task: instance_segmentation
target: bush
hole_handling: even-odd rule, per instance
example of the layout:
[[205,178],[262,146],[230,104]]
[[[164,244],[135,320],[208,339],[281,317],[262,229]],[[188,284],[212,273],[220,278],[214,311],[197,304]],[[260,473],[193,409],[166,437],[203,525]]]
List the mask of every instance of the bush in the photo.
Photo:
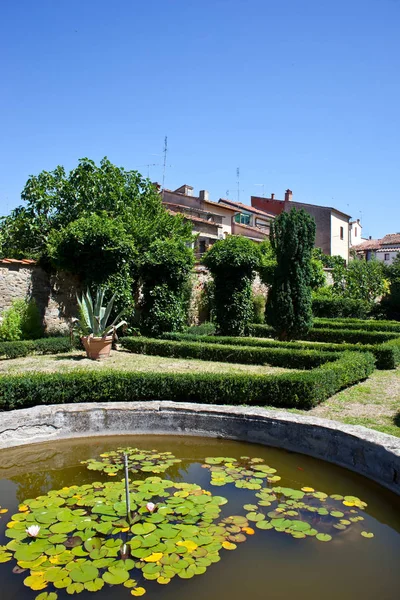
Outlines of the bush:
[[[196,336],[213,336],[215,333],[215,324],[210,322],[206,322],[199,325],[195,325],[187,328],[186,333]],[[176,334],[166,334],[161,337],[169,340],[169,335],[174,335]],[[176,335],[181,335],[186,335],[177,333]]]
[[43,332],[42,320],[35,300],[26,300],[20,299],[14,301],[9,309],[3,312],[0,327],[0,341],[14,341],[40,338]]
[[260,261],[260,253],[255,243],[247,238],[239,236],[229,236],[225,239],[217,241],[205,255],[202,261],[212,274],[214,282],[214,296],[215,320],[217,332],[223,335],[244,335],[247,331],[247,326],[253,315],[251,285],[255,276],[255,271]]
[[341,389],[368,377],[374,370],[374,357],[367,353],[343,353],[339,360],[325,364],[309,372],[276,375],[184,373],[184,374],[117,371],[75,371],[67,373],[27,373],[23,375],[8,375],[0,378],[0,410],[10,410],[38,405],[83,402],[109,402],[157,400],[227,404],[267,405],[271,406],[304,409],[312,408]]
[[165,332],[182,330],[187,321],[188,303],[187,292],[194,261],[193,249],[187,247],[184,240],[156,240],[144,255],[141,274],[143,283],[140,305],[140,321],[141,331],[148,335],[157,336]]
[[266,298],[262,294],[258,294],[253,296],[252,300],[253,306],[253,316],[252,323],[263,324],[265,319],[265,314]]
[[242,345],[266,348],[282,348],[296,350],[316,350],[320,352],[341,353],[348,351],[369,352],[374,355],[377,369],[395,369],[400,363],[400,339],[395,339],[379,344],[341,344],[317,342],[281,342],[277,340],[268,338],[248,338],[244,339],[239,337],[205,336],[200,337],[195,335],[185,334],[168,334],[167,339],[221,344],[236,345]]
[[367,331],[378,331],[383,332],[387,331],[392,332],[398,332],[400,335],[400,323],[390,321],[386,321],[351,319],[331,319],[322,318],[314,320],[314,328],[317,329],[325,328],[330,329],[343,329],[345,328],[362,330]]
[[356,300],[348,298],[334,297],[329,298],[316,295],[312,301],[312,309],[314,317],[331,318],[347,317],[361,319],[366,319],[370,309],[369,303],[363,300]]
[[193,358],[201,360],[257,365],[267,364],[287,368],[310,369],[330,361],[337,360],[337,354],[312,350],[300,350],[294,351],[284,348],[249,347],[242,345],[231,345],[212,343],[208,344],[188,341],[158,340],[146,338],[122,338],[121,346],[132,353],[165,356],[176,358]]
[[[365,331],[357,329],[329,329],[327,328],[317,329],[312,328],[307,334],[303,336],[303,341],[328,342],[338,344],[344,343],[357,344],[380,344],[395,339],[399,339],[399,334],[392,332],[369,331]],[[266,325],[255,325],[250,326],[250,335],[257,337],[272,337],[274,330],[270,327]]]
[[10,359],[26,356],[32,354],[52,354],[68,352],[70,351],[72,346],[70,338],[64,337],[54,337],[50,338],[38,339],[37,340],[6,342],[0,342],[0,357],[4,357]]

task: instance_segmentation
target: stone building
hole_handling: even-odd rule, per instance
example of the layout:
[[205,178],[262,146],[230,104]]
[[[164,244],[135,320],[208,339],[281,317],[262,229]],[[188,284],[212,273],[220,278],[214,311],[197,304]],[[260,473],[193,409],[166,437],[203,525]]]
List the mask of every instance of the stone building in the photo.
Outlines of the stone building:
[[284,200],[277,200],[272,193],[270,198],[251,196],[251,205],[267,214],[276,216],[284,212],[289,212],[293,206],[297,209],[303,208],[307,213],[314,217],[316,224],[316,239],[315,246],[321,248],[324,253],[328,255],[337,255],[341,256],[348,262],[349,258],[350,236],[350,216],[332,207],[321,206],[295,201],[292,200],[292,190],[286,190]]

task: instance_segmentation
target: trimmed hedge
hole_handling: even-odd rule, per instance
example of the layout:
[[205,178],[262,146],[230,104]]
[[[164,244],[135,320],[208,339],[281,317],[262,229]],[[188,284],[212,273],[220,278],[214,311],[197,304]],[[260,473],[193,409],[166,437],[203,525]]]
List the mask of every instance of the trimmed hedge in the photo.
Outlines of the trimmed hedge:
[[31,354],[52,354],[68,352],[71,350],[72,346],[70,338],[64,337],[53,337],[34,340],[7,342],[0,342],[0,358],[10,359],[27,356]]
[[[399,334],[392,332],[370,331],[366,331],[358,329],[332,329],[326,328],[316,329],[312,328],[303,338],[304,341],[327,342],[335,343],[370,344],[378,344],[395,339],[399,339]],[[257,337],[272,337],[274,333],[273,329],[266,325],[260,325],[254,324],[250,326],[250,335]]]
[[210,336],[198,336],[189,334],[175,333],[163,334],[163,339],[178,340],[183,340],[193,342],[203,342],[211,344],[218,344],[222,345],[227,344],[233,346],[237,345],[242,346],[264,348],[280,348],[296,350],[316,350],[320,352],[325,352],[336,353],[348,351],[370,352],[374,355],[376,362],[376,368],[381,370],[388,369],[395,369],[400,363],[400,338],[391,340],[382,344],[350,344],[318,343],[297,341],[291,342],[283,342],[270,338],[253,338]]
[[342,317],[351,317],[361,319],[365,319],[368,315],[370,307],[368,303],[364,301],[345,298],[324,298],[314,298],[312,302],[312,307],[313,315],[317,317],[333,318]]
[[400,335],[400,322],[386,321],[351,319],[320,319],[314,319],[313,328],[318,329],[324,328],[331,329],[342,329],[346,328],[367,331],[392,332],[396,332]]
[[73,371],[66,373],[31,373],[0,376],[0,410],[18,409],[38,405],[83,402],[108,402],[150,400],[171,400],[176,401],[242,405],[266,405],[280,407],[309,409],[346,387],[368,377],[374,371],[374,359],[372,354],[345,352],[336,361],[327,363],[311,371],[276,375],[186,373],[180,374],[119,371]]
[[327,362],[337,360],[337,354],[312,350],[300,350],[294,351],[284,348],[272,348],[219,344],[213,343],[193,342],[184,340],[180,341],[164,340],[140,337],[126,337],[121,339],[121,346],[128,351],[139,354],[163,356],[175,358],[192,358],[211,361],[258,365],[267,364],[275,366],[297,369],[311,369],[319,366]]

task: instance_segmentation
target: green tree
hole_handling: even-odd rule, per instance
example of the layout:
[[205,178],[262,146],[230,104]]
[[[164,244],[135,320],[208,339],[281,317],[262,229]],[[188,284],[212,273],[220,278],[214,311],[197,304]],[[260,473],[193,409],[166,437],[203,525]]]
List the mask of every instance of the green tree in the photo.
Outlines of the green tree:
[[229,236],[225,239],[217,241],[205,255],[203,261],[212,274],[214,281],[215,320],[217,333],[223,335],[245,335],[253,316],[252,293],[251,286],[260,262],[260,254],[259,249],[253,241],[240,236]]
[[296,339],[308,331],[312,324],[312,311],[311,288],[312,269],[311,264],[316,228],[314,219],[302,209],[298,211],[293,207],[290,213],[283,213],[276,218],[273,224],[271,232],[271,245],[276,257],[277,265],[274,273],[273,282],[268,296],[266,312],[267,321],[274,329],[279,339],[284,340]]
[[157,336],[168,331],[180,331],[185,324],[188,307],[188,289],[194,262],[193,251],[181,240],[168,239],[154,241],[142,260],[141,277],[143,283],[142,292],[142,298],[140,304],[140,319],[141,331],[147,335]]
[[334,295],[355,300],[362,300],[372,304],[379,296],[383,295],[388,288],[382,263],[374,259],[369,261],[355,259],[350,262],[348,266],[338,265],[335,266],[332,273],[334,282],[333,287],[333,293]]
[[36,258],[46,268],[67,270],[79,276],[83,284],[91,286],[103,285],[117,295],[116,309],[125,309],[125,318],[129,317],[144,269],[146,253],[155,241],[172,239],[184,243],[192,242],[191,224],[185,222],[181,216],[173,216],[166,211],[159,194],[152,184],[135,171],[128,171],[114,165],[105,157],[98,166],[91,160],[85,158],[80,160],[77,167],[67,174],[61,165],[51,172],[43,171],[39,175],[30,177],[22,193],[25,204],[0,221],[0,233],[1,253],[12,258]]

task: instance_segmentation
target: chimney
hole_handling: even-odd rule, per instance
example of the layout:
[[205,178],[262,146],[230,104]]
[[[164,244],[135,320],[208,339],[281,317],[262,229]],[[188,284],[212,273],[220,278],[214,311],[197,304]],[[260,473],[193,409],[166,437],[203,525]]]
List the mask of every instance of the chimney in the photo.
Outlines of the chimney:
[[209,192],[206,190],[200,190],[199,193],[199,199],[202,201],[208,201],[209,199]]
[[292,201],[292,191],[289,189],[287,189],[285,193],[285,202],[289,202]]
[[275,196],[275,194],[273,193],[271,193],[271,200],[273,200]]
[[372,240],[372,236],[370,234],[369,239],[370,240]]

